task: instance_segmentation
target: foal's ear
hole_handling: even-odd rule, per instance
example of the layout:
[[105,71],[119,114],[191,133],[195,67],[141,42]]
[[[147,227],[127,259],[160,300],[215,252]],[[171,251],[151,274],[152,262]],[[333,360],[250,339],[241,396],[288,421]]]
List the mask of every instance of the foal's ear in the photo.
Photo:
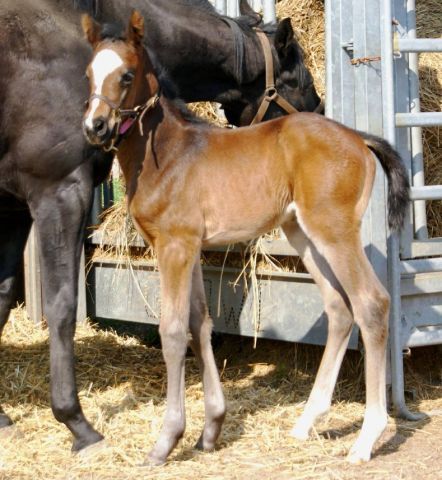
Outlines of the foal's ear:
[[142,15],[135,9],[132,13],[129,23],[128,30],[128,39],[135,45],[141,44],[144,34],[144,19]]
[[87,14],[83,14],[81,18],[81,22],[83,31],[89,43],[93,46],[100,41],[101,35],[101,26],[93,20],[91,16]]
[[289,47],[294,38],[294,34],[290,18],[286,18],[279,22],[275,35],[274,44],[278,54],[279,58],[285,58]]

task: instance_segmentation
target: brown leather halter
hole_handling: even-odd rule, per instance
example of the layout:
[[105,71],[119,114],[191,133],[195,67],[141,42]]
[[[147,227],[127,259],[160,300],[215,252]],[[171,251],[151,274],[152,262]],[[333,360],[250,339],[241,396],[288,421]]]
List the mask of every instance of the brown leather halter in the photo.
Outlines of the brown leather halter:
[[[251,125],[261,122],[269,107],[271,102],[274,102],[282,108],[286,112],[289,114],[299,112],[296,108],[292,105],[279,94],[275,85],[273,57],[270,43],[266,35],[263,31],[256,29],[255,31],[263,49],[265,61],[266,85],[263,99],[254,118],[251,123]],[[322,100],[313,112],[317,112],[323,108]]]
[[160,90],[151,97],[144,103],[134,107],[133,109],[122,109],[119,105],[112,101],[106,96],[99,94],[92,94],[86,104],[88,104],[94,99],[99,99],[108,105],[111,109],[112,113],[115,117],[116,123],[114,130],[114,134],[110,139],[110,144],[103,148],[106,151],[118,151],[118,147],[121,142],[129,131],[132,130],[132,127],[137,120],[141,137],[144,135],[142,123],[145,113],[155,107],[159,100],[162,91]]

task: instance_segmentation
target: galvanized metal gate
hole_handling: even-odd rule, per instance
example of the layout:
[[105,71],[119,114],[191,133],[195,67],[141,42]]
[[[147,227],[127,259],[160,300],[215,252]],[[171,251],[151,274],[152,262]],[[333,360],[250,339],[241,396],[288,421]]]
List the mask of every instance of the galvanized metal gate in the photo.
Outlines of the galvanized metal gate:
[[394,236],[390,239],[389,261],[391,265],[390,278],[392,301],[390,339],[392,379],[392,399],[398,413],[405,417],[414,418],[404,404],[403,350],[408,347],[442,343],[442,238],[429,239],[426,227],[426,212],[424,200],[442,199],[442,186],[425,186],[423,166],[422,132],[420,127],[442,125],[442,112],[420,113],[418,62],[418,52],[442,52],[442,39],[416,39],[416,0],[382,0],[382,53],[384,104],[384,136],[398,148],[408,167],[412,181],[411,195],[413,200],[408,223],[400,239]]
[[[405,229],[400,239],[395,236],[389,236],[386,230],[384,180],[377,177],[372,201],[366,221],[363,238],[371,238],[371,248],[375,248],[376,256],[370,251],[371,260],[378,274],[388,287],[392,297],[390,337],[392,396],[393,403],[399,413],[410,418],[414,417],[406,408],[404,398],[403,351],[409,347],[442,343],[442,238],[427,239],[425,200],[442,198],[442,186],[424,186],[421,126],[442,125],[442,113],[420,113],[419,100],[418,51],[442,51],[442,39],[416,39],[415,0],[326,0],[327,38],[327,115],[352,127],[383,136],[396,146],[406,163],[412,182],[412,204]],[[384,252],[388,236],[388,264]],[[380,262],[376,260],[377,253],[381,253]],[[424,260],[428,256],[438,257]]]

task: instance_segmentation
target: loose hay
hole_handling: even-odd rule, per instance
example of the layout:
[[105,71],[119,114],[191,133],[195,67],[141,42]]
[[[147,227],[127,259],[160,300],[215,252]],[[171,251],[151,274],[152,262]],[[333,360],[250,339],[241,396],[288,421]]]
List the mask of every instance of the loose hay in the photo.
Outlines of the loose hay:
[[[0,479],[154,479],[159,480],[207,478],[214,479],[241,479],[258,474],[273,479],[384,478],[436,478],[441,469],[442,417],[434,416],[430,424],[389,421],[388,431],[380,442],[376,457],[367,466],[353,467],[346,464],[344,458],[360,427],[364,409],[363,362],[359,352],[348,352],[330,415],[318,425],[311,441],[302,443],[289,438],[288,433],[310,391],[322,348],[261,340],[259,350],[253,350],[251,340],[228,336],[222,337],[223,345],[215,351],[218,364],[222,368],[222,381],[228,404],[228,415],[216,452],[200,453],[192,450],[203,425],[203,402],[202,389],[195,358],[187,357],[186,380],[187,433],[165,467],[148,470],[139,467],[159,433],[165,408],[165,368],[160,350],[144,345],[136,338],[97,329],[86,322],[78,326],[76,337],[77,375],[81,401],[86,415],[105,436],[110,448],[93,459],[81,459],[70,454],[71,440],[69,431],[53,419],[49,404],[48,333],[46,328],[37,328],[26,319],[23,309],[15,309],[5,329],[0,350],[2,366],[2,405],[23,432],[23,438],[0,442]],[[435,412],[442,411],[440,348],[434,347],[426,352],[421,349],[413,361],[413,370],[407,368],[407,387],[416,387],[417,399],[413,407]]]

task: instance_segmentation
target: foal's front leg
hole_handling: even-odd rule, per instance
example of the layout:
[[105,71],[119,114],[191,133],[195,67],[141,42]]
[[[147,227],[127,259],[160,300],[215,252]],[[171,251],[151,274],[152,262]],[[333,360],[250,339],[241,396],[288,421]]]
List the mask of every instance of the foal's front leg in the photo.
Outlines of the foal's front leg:
[[192,270],[200,250],[198,243],[192,240],[169,238],[158,239],[155,243],[158,257],[161,287],[161,306],[160,333],[162,345],[162,350],[167,370],[167,403],[166,412],[160,436],[148,457],[148,463],[163,464],[184,433],[185,427],[185,414],[184,395],[185,391],[184,376],[185,356],[188,342],[187,337],[189,325],[190,298]]

